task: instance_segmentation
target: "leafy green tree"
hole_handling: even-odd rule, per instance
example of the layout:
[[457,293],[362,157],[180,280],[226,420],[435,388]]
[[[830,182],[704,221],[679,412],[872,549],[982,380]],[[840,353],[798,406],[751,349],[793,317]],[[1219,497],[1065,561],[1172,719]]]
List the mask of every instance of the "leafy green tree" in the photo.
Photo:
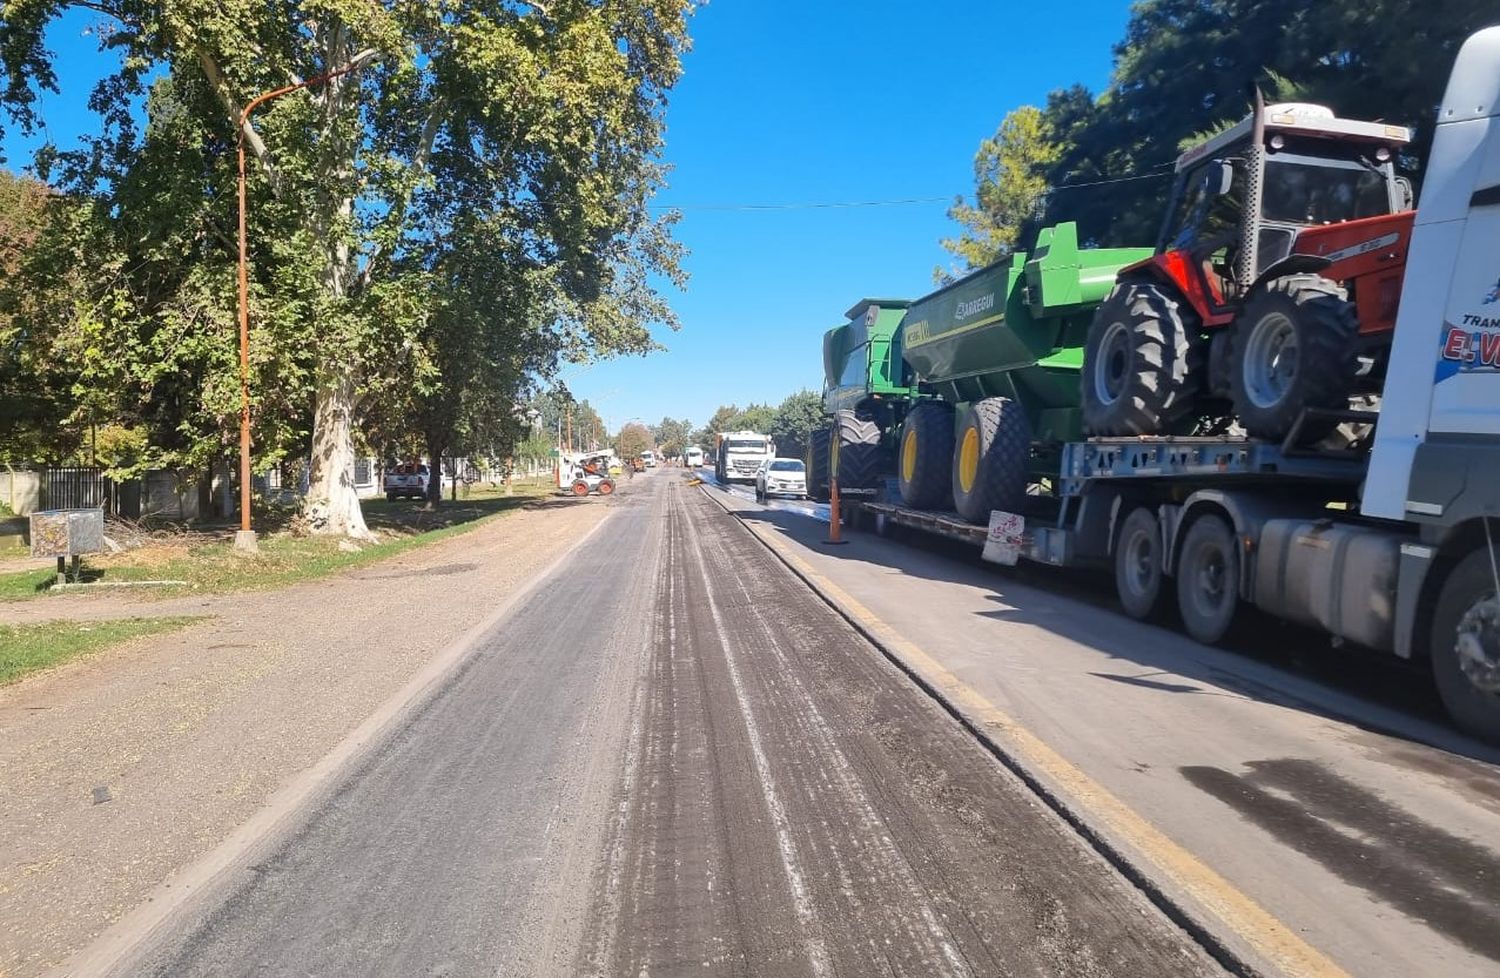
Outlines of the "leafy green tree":
[[[59,84],[43,34],[53,19],[72,6],[94,10],[109,22],[99,35],[120,66],[92,92],[102,131],[76,153],[44,148],[35,162],[42,177],[93,203],[88,226],[73,237],[73,259],[102,285],[100,300],[71,323],[86,390],[121,411],[144,401],[158,436],[174,412],[185,429],[169,450],[186,459],[224,452],[235,426],[232,122],[255,94],[356,65],[359,70],[279,99],[256,114],[242,132],[254,165],[252,203],[255,423],[261,459],[305,448],[313,460],[307,513],[319,531],[366,535],[352,480],[355,432],[369,405],[429,371],[449,375],[441,394],[451,402],[461,379],[422,351],[436,332],[424,304],[446,279],[440,258],[460,243],[526,285],[532,321],[557,359],[576,361],[651,349],[650,323],[676,323],[649,279],[683,280],[669,216],[652,217],[646,205],[663,178],[659,161],[665,96],[678,77],[692,0],[599,0],[495,4],[458,0],[316,0],[292,5],[233,0],[14,0],[0,22],[0,99],[23,130],[37,130],[36,99]],[[144,134],[130,107],[141,96],[148,105]],[[492,233],[466,233],[470,222]]]
[[[1058,160],[1061,149],[1050,137],[1042,111],[1034,106],[1024,105],[1008,113],[993,136],[982,141],[974,161],[976,187],[974,204],[959,198],[947,214],[964,229],[957,237],[942,240],[942,246],[962,262],[962,271],[978,268],[1002,259],[1016,249],[1023,229],[1032,218],[1047,189],[1047,169]],[[934,275],[940,281],[951,276],[940,269]]]
[[706,425],[704,430],[707,434],[708,444],[712,444],[713,436],[719,433],[736,430],[740,427],[739,420],[742,413],[734,404],[720,405],[711,416]]
[[805,454],[809,436],[813,430],[823,427],[827,424],[820,395],[810,390],[802,390],[787,397],[777,408],[768,430],[776,442],[778,455],[800,457]]
[[679,420],[665,417],[653,430],[653,437],[658,448],[669,457],[681,455],[692,435],[692,423],[685,419]]
[[637,422],[625,424],[614,439],[614,451],[621,458],[627,460],[640,456],[644,451],[651,447],[651,432],[643,425]]
[[748,430],[767,434],[772,424],[775,416],[775,410],[771,405],[751,403],[735,417],[735,428],[743,430]]

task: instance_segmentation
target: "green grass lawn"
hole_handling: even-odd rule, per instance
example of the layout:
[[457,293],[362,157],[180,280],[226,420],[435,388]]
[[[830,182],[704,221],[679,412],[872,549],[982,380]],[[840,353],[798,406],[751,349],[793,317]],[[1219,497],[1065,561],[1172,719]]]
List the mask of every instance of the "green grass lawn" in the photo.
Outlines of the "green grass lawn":
[[132,638],[176,630],[202,619],[192,617],[162,617],[145,619],[139,618],[98,622],[65,621],[23,625],[0,625],[0,685],[11,683],[27,674],[65,662]]
[[[175,580],[187,582],[184,586],[154,588],[146,593],[163,596],[182,592],[185,587],[195,591],[222,592],[275,588],[378,561],[407,550],[468,531],[491,519],[531,504],[555,491],[552,485],[517,485],[513,496],[505,496],[502,489],[472,491],[468,498],[445,502],[435,511],[426,511],[418,501],[367,500],[362,507],[368,525],[381,536],[378,544],[364,544],[358,553],[339,549],[339,540],[277,532],[261,537],[258,555],[237,554],[225,538],[185,546],[162,545],[84,560],[84,581],[117,582]],[[55,568],[0,575],[0,601],[26,600],[45,594],[56,581]]]

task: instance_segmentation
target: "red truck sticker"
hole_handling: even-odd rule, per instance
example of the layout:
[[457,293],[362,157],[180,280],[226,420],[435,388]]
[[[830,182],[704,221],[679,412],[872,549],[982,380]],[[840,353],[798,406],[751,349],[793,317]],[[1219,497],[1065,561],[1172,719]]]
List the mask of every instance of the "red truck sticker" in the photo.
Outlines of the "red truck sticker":
[[1485,371],[1500,371],[1500,317],[1485,317],[1465,313],[1460,325],[1446,324],[1443,332],[1437,374],[1439,381],[1460,372]]

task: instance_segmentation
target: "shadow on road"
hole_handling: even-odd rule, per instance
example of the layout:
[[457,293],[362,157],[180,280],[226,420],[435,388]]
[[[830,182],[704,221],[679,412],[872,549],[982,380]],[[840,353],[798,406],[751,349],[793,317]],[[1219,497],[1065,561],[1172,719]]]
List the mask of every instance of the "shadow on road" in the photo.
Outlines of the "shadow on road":
[[[765,527],[838,560],[868,564],[906,576],[980,588],[997,607],[976,613],[991,619],[1035,626],[1148,670],[1143,673],[1095,673],[1100,678],[1174,695],[1240,696],[1348,723],[1370,732],[1396,737],[1492,764],[1500,762],[1500,751],[1452,729],[1424,665],[1352,647],[1331,647],[1327,637],[1249,609],[1220,648],[1203,646],[1177,631],[1171,618],[1157,624],[1132,620],[1118,611],[1108,575],[1068,572],[1032,564],[1009,568],[981,562],[975,547],[898,527],[887,539],[868,532],[845,530],[846,547],[823,547],[828,526],[793,513],[735,500],[731,504],[746,523]],[[1493,778],[1496,772],[1485,766],[1480,773]]]

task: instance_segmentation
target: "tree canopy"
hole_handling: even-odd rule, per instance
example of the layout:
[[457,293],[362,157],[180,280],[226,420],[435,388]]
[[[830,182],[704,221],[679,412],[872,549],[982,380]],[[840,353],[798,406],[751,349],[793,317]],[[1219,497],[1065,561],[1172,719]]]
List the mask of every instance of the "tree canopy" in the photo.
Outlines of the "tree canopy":
[[[682,283],[672,214],[652,215],[647,203],[660,185],[664,103],[679,74],[692,0],[558,0],[548,3],[397,0],[265,3],[260,0],[11,0],[0,23],[0,100],[14,126],[38,132],[38,97],[73,81],[44,42],[47,25],[70,7],[96,12],[101,47],[118,59],[89,99],[100,126],[75,152],[44,145],[31,166],[66,202],[34,272],[42,282],[76,273],[83,301],[37,311],[25,340],[74,365],[91,415],[141,429],[161,464],[202,464],[230,452],[237,422],[234,145],[242,134],[252,161],[250,204],[253,420],[258,468],[296,454],[313,460],[307,512],[316,528],[361,536],[365,531],[352,483],[353,453],[363,434],[451,449],[486,440],[480,429],[514,428],[514,405],[560,364],[652,349],[651,325],[677,323],[651,282]],[[238,115],[257,94],[353,66],[358,69],[271,101],[237,131]]]
[[[1162,218],[1174,160],[1186,144],[1247,114],[1249,87],[1259,84],[1266,93],[1326,104],[1343,117],[1397,122],[1415,127],[1416,137],[1402,164],[1417,185],[1431,139],[1434,113],[1459,45],[1472,31],[1500,20],[1492,0],[1398,0],[1377,4],[1332,0],[1309,5],[1303,0],[1140,0],[1133,7],[1124,37],[1115,45],[1112,81],[1098,94],[1078,84],[1052,92],[1043,107],[1019,107],[1008,114],[995,137],[982,142],[975,160],[976,203],[958,205],[952,214],[964,230],[947,246],[971,268],[1031,242],[1038,228],[1067,220],[1079,221],[1081,239],[1103,245],[1152,245]],[[1041,187],[1041,201],[1013,238],[1017,214],[1033,207],[1033,191]]]

